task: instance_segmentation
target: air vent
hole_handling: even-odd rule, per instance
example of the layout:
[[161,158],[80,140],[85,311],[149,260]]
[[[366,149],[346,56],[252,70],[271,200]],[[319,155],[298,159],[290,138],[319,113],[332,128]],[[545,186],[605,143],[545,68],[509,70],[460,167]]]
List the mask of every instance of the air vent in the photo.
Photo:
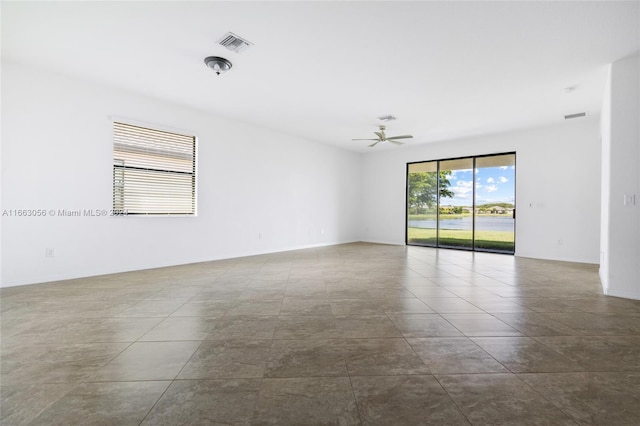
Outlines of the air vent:
[[247,48],[253,44],[250,42],[230,32],[223,37],[219,42],[219,44],[225,47],[229,50],[234,52],[239,53]]
[[384,116],[378,117],[379,120],[385,122],[387,122],[392,121],[397,119],[397,118],[391,115],[388,115]]
[[570,119],[582,117],[584,117],[587,115],[586,112],[580,112],[582,113],[578,113],[566,115],[564,116],[565,120]]

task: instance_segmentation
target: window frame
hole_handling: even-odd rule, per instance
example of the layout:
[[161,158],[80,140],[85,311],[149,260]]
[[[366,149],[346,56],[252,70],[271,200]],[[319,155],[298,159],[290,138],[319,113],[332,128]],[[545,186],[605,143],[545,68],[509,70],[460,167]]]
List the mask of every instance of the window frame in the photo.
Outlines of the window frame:
[[[197,165],[198,151],[198,139],[194,132],[171,128],[165,126],[116,117],[112,117],[111,123],[112,141],[112,204],[114,216],[159,217],[197,217],[198,169]],[[190,156],[188,160],[189,170],[185,171],[171,170],[171,166],[166,163],[162,165],[156,161],[152,166],[145,167],[135,166],[125,166],[126,159],[117,158],[117,139],[116,134],[117,130],[135,129],[135,128],[161,139],[163,134],[190,141]],[[117,197],[126,197],[126,189],[122,192],[117,191],[117,186],[126,184],[119,183],[116,177],[118,172],[122,174],[134,170],[142,174],[148,173],[147,180],[141,177],[138,183],[152,185],[148,178],[155,174],[167,183],[171,183],[171,175],[188,176],[190,181],[188,192],[183,190],[182,195],[190,193],[190,200],[182,204],[191,206],[190,208],[173,210],[170,202],[166,203],[163,209],[157,209],[163,205],[160,197],[149,197],[148,200],[161,203],[153,205],[148,205],[146,209],[127,205],[125,199],[116,204]],[[161,157],[165,155],[167,159],[175,161],[179,156],[167,154],[172,146],[168,143],[164,154],[160,148],[160,154],[156,151],[155,157]],[[143,143],[132,149],[143,152],[145,148]],[[139,196],[136,200],[144,206],[144,196]],[[159,193],[168,188],[164,186]],[[175,203],[174,208],[181,203]],[[149,149],[150,153],[155,150]],[[151,148],[148,144],[146,148]]]
[[[440,175],[440,168],[441,162],[471,159],[473,160],[472,168],[476,171],[476,160],[484,158],[495,157],[507,155],[513,155],[514,161],[514,167],[517,163],[517,151],[508,151],[485,154],[481,154],[459,157],[445,158],[419,161],[407,162],[405,172],[405,245],[467,251],[478,252],[485,252],[511,255],[515,255],[516,243],[515,208],[514,211],[514,228],[513,233],[514,237],[513,250],[497,250],[477,247],[476,244],[476,175],[474,171],[473,176],[473,182],[472,209],[473,213],[472,224],[472,243],[471,247],[459,247],[444,245],[440,245],[440,180],[438,177],[436,190],[437,198],[436,217],[436,243],[432,244],[419,243],[410,241],[408,229],[409,219],[409,175],[411,166],[423,163],[436,163],[436,175]],[[517,177],[514,173],[514,207],[517,207],[516,181]]]

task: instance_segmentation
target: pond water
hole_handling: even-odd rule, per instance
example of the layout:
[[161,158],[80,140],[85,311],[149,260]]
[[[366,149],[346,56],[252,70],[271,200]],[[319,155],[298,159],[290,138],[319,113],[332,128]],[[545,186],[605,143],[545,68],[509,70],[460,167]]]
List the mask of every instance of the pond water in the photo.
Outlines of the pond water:
[[[504,231],[513,232],[515,221],[512,217],[494,216],[478,216],[476,219],[476,230],[493,231]],[[440,229],[471,230],[473,220],[471,216],[465,216],[465,217],[446,219],[440,219]],[[408,227],[431,229],[436,227],[436,219],[422,219],[420,220],[408,220]]]

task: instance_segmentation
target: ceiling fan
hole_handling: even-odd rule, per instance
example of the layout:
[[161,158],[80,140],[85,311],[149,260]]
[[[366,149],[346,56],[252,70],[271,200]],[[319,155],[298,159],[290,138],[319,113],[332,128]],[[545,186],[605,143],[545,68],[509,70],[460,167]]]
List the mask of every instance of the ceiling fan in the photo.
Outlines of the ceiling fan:
[[399,139],[404,139],[413,138],[413,135],[387,136],[386,137],[385,130],[386,127],[384,125],[380,125],[379,128],[381,130],[373,132],[377,137],[376,139],[372,138],[364,139],[351,139],[355,141],[360,140],[365,140],[376,141],[368,147],[373,147],[379,143],[384,142],[390,142],[394,144],[401,145],[404,143],[396,140]]

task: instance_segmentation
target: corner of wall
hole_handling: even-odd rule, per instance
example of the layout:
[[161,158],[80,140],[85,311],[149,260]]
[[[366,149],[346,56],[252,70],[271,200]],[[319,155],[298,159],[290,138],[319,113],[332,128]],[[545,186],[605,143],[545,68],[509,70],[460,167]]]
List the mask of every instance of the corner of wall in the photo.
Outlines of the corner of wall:
[[602,151],[601,250],[602,259],[600,275],[605,294],[621,297],[640,299],[640,215],[640,171],[638,167],[640,163],[640,53],[610,64],[603,106],[601,127],[602,137]]

